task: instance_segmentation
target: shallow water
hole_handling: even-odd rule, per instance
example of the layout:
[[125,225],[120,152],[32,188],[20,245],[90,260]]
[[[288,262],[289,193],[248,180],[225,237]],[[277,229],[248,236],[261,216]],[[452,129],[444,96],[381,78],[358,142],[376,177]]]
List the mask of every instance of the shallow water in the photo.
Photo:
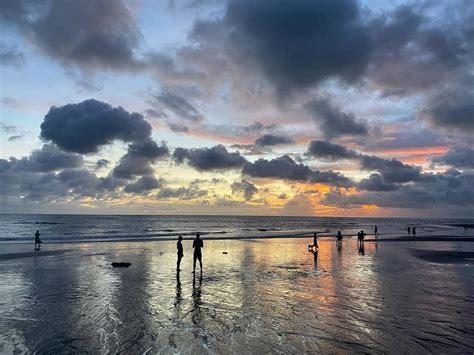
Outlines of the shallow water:
[[[345,240],[340,251],[333,241],[321,241],[318,255],[307,251],[308,240],[288,239],[251,241],[205,241],[203,277],[193,278],[190,242],[184,242],[185,255],[178,280],[175,269],[175,242],[118,243],[59,244],[49,245],[43,249],[66,250],[61,254],[26,256],[0,261],[0,353],[22,352],[163,353],[178,351],[185,353],[331,352],[367,352],[414,353],[451,352],[472,353],[474,349],[474,265],[466,263],[433,263],[417,258],[412,249],[427,249],[473,251],[473,243],[393,243],[365,244],[364,255],[358,253],[355,240]],[[12,253],[30,251],[23,245],[6,245],[5,252]],[[128,268],[114,269],[109,265],[114,261],[128,261],[133,264]]]

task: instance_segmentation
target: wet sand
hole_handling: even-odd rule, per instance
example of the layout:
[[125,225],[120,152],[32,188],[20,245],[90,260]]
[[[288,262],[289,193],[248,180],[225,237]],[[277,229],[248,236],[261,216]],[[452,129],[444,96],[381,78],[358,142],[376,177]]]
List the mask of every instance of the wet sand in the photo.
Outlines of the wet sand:
[[[307,251],[309,239],[205,240],[203,277],[192,277],[191,241],[183,242],[185,255],[178,278],[175,270],[176,244],[168,241],[140,243],[114,242],[43,245],[43,251],[33,253],[32,246],[17,244],[2,244],[1,250],[0,270],[0,353],[24,352],[53,353],[78,352],[105,353],[166,353],[171,352],[194,353],[271,353],[346,352],[433,353],[472,353],[474,349],[474,267],[468,260],[474,252],[474,244],[453,242],[395,243],[366,243],[363,255],[357,251],[355,238],[345,239],[340,250],[332,239],[320,239],[320,251],[316,255]],[[112,268],[111,262],[131,262],[130,268]]]

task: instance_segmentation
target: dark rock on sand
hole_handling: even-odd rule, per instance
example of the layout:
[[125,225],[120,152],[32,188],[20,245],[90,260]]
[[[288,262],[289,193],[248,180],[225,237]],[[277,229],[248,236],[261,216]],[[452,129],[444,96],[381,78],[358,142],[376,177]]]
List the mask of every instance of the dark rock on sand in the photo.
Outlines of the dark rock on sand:
[[111,265],[114,267],[128,267],[132,264],[128,262],[113,262]]

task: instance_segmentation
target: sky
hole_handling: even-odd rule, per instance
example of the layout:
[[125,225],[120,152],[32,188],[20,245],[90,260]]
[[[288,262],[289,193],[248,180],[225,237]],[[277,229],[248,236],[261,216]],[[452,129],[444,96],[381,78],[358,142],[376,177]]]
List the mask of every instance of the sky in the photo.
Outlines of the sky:
[[474,3],[469,0],[424,1],[288,0],[164,0],[160,1],[136,0],[3,0],[0,5],[0,213],[183,214],[353,216],[474,217]]

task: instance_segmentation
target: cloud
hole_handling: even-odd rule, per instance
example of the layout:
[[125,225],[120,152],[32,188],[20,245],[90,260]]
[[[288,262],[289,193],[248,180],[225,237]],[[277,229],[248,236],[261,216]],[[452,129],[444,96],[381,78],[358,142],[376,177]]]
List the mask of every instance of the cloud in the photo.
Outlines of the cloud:
[[24,54],[18,50],[16,46],[10,46],[4,43],[0,42],[0,65],[18,67],[23,64],[24,60]]
[[450,88],[440,92],[432,97],[426,102],[425,106],[419,113],[420,118],[424,119],[431,123],[433,126],[442,128],[451,131],[470,133],[474,132],[474,89],[461,87]]
[[205,196],[208,194],[208,190],[203,190],[196,187],[192,187],[188,188],[184,187],[174,188],[164,187],[166,188],[162,188],[156,196],[157,199],[163,199],[178,198],[182,200],[189,200]]
[[326,98],[316,98],[304,104],[304,107],[308,113],[312,116],[323,132],[324,136],[328,138],[332,138],[344,135],[367,135],[369,131],[369,128],[366,122],[356,120],[353,114],[344,112]]
[[231,147],[230,148],[236,149],[243,155],[264,155],[269,152],[264,149],[253,144],[233,144],[229,146]]
[[281,145],[292,144],[296,142],[291,138],[287,136],[282,135],[266,134],[259,138],[255,141],[255,145],[262,147],[269,146]]
[[58,107],[53,106],[46,115],[41,125],[41,131],[40,136],[43,140],[51,141],[65,151],[74,152],[84,154],[98,152],[101,147],[105,145],[110,144],[115,140],[120,140],[126,142],[133,142],[148,139],[151,134],[152,129],[149,123],[145,121],[142,115],[137,113],[129,113],[121,107],[113,107],[106,103],[91,99],[75,104],[69,104]]
[[176,148],[173,153],[173,160],[178,164],[186,162],[195,169],[203,171],[218,170],[222,169],[225,170],[238,168],[245,164],[246,160],[237,152],[228,152],[226,148],[220,144],[211,148],[195,148],[191,149],[181,148]]
[[249,181],[243,178],[240,182],[238,181],[232,183],[231,186],[232,192],[235,193],[242,192],[246,201],[250,201],[253,197],[258,191],[258,189],[254,184]]
[[113,178],[125,179],[129,180],[137,176],[149,176],[153,174],[153,170],[148,159],[142,157],[130,155],[126,154],[121,158],[119,162],[112,171]]
[[165,92],[158,95],[154,95],[155,100],[168,110],[172,112],[181,119],[193,122],[198,122],[204,119],[204,118],[201,114],[188,100],[181,96],[174,93],[169,92]]
[[314,171],[305,165],[296,163],[292,158],[286,155],[270,160],[260,159],[252,163],[247,161],[242,170],[242,174],[253,177],[260,178],[269,178],[307,182],[314,183],[322,183],[331,185],[348,187],[353,185],[353,182],[349,179],[341,174],[333,171],[322,172],[318,170]]
[[[392,95],[401,96],[429,90],[442,83],[453,82],[469,75],[474,48],[472,44],[471,29],[472,17],[474,8],[468,2],[455,1],[451,2],[435,2],[428,4],[403,5],[392,12],[374,19],[369,26],[373,37],[374,49],[368,74],[369,79],[384,90],[384,96]],[[442,20],[430,14],[434,13],[447,14],[455,8],[457,12],[457,17],[443,16]]]
[[340,191],[334,191],[326,196],[323,203],[337,206],[347,208],[369,204],[387,208],[416,209],[432,209],[436,207],[461,206],[469,206],[474,205],[474,192],[472,188],[474,181],[474,174],[462,173],[455,170],[447,170],[446,172],[434,174],[423,174],[420,181],[409,184],[401,185],[398,189],[391,191],[370,191],[359,194],[348,195]]
[[99,0],[91,2],[85,6],[83,2],[72,0],[54,0],[44,3],[26,0],[20,1],[3,1],[0,12],[4,14],[3,20],[8,23],[16,25],[27,39],[54,60],[67,65],[76,65],[85,70],[107,69],[134,70],[139,66],[135,57],[134,53],[141,40],[141,35],[134,16],[123,2],[119,0]]
[[170,154],[169,149],[165,142],[161,142],[160,146],[154,141],[149,138],[142,141],[132,143],[128,147],[128,154],[130,155],[142,157],[147,159],[151,161],[155,161]]
[[263,159],[259,159],[252,163],[248,161],[244,166],[242,172],[245,175],[260,178],[276,178],[290,180],[295,180],[304,181],[308,180],[312,173],[311,169],[305,165],[296,163],[292,158],[287,155],[286,155],[270,160]]
[[0,98],[0,104],[5,106],[8,107],[16,107],[18,106],[18,102],[12,97],[4,96]]
[[315,140],[311,141],[305,155],[324,160],[335,161],[345,159],[357,159],[360,155],[355,151],[351,150],[341,145],[332,143],[327,141]]
[[55,171],[67,168],[76,168],[82,166],[83,162],[83,159],[80,155],[72,153],[64,152],[59,149],[54,145],[50,144],[45,144],[41,149],[33,150],[28,157],[24,157],[20,159],[12,158],[10,160],[0,159],[3,161],[4,167],[8,167],[8,170],[14,171],[47,172]]
[[393,191],[398,189],[399,187],[400,186],[392,183],[386,183],[383,179],[381,175],[377,173],[372,173],[374,174],[370,174],[369,178],[362,179],[357,185],[359,189],[370,191]]
[[110,163],[110,161],[106,159],[98,159],[95,164],[95,169],[98,170],[108,167]]
[[16,126],[7,124],[0,122],[0,130],[6,133],[14,133],[18,131],[17,127]]
[[456,168],[474,168],[474,150],[468,147],[456,146],[451,149],[445,154],[436,158],[432,159],[432,163],[443,165],[449,165]]
[[146,177],[142,177],[136,181],[125,186],[124,188],[124,192],[131,193],[141,193],[139,194],[147,193],[152,190],[154,190],[162,187],[164,182],[162,179],[158,180],[157,179],[153,177],[145,176]]
[[[229,50],[229,54],[249,67],[261,71],[267,79],[274,83],[280,92],[286,92],[311,86],[331,77],[338,77],[347,81],[353,81],[361,76],[367,68],[371,50],[369,34],[361,22],[357,1],[347,0],[335,2],[330,0],[312,1],[308,0],[294,1],[263,1],[240,0],[230,2],[220,25],[229,31],[226,46]],[[194,36],[201,39],[216,40],[217,35],[211,31],[205,31],[206,25],[201,23],[194,29]]]
[[360,161],[362,170],[371,171],[378,171],[386,183],[402,183],[419,180],[420,176],[420,168],[412,165],[405,164],[395,159],[385,159],[374,156],[368,156],[366,155],[361,157]]
[[12,135],[14,136],[10,136],[8,139],[9,142],[13,142],[21,139],[22,138],[24,137],[21,135]]

